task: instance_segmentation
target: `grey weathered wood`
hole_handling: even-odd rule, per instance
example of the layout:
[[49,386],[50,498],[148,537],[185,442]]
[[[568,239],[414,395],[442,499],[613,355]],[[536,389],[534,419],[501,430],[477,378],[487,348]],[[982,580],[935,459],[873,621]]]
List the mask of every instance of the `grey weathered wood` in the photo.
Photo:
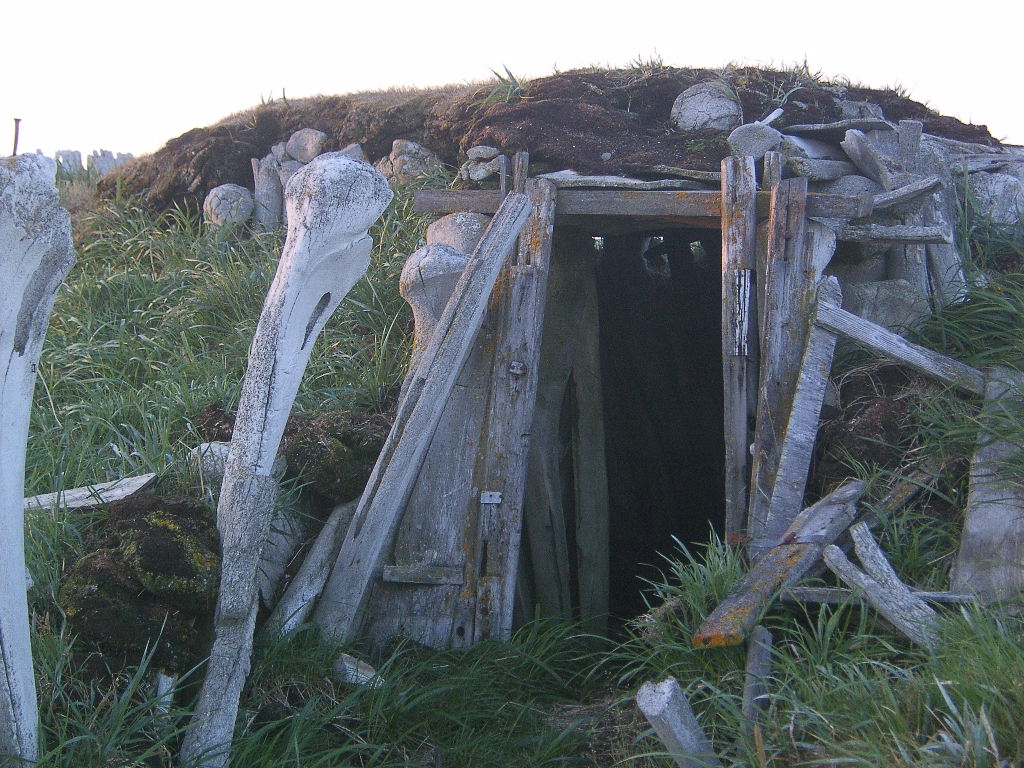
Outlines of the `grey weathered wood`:
[[782,180],[784,167],[784,156],[779,152],[772,151],[765,154],[763,161],[762,188],[769,191]]
[[897,130],[897,137],[899,153],[899,161],[907,171],[918,171],[921,140],[924,125],[919,121],[906,119],[900,120]]
[[977,155],[963,155],[955,158],[951,163],[951,170],[954,175],[961,176],[965,170],[969,173],[982,172],[999,172],[1010,166],[1018,165],[1024,163],[1024,156],[1009,154],[1001,155],[979,154]]
[[526,185],[529,174],[529,153],[525,151],[519,151],[514,154],[512,164],[512,189],[517,192],[522,193],[526,193]]
[[56,292],[75,262],[69,214],[61,207],[54,183],[55,166],[46,157],[28,155],[0,159],[0,294],[0,748],[0,764],[34,763],[38,755],[38,719],[30,640],[24,548],[24,473],[32,397],[38,363]]
[[554,225],[556,190],[553,184],[543,179],[531,179],[526,183],[531,204],[531,215],[520,239],[521,247],[517,263],[510,266],[508,293],[498,298],[504,304],[499,316],[497,334],[498,343],[490,390],[490,400],[486,416],[487,434],[482,450],[480,487],[482,492],[500,492],[500,503],[480,504],[480,518],[477,530],[477,603],[473,634],[474,641],[491,638],[508,641],[511,637],[515,594],[519,562],[530,433],[536,399],[546,294]]
[[926,226],[896,225],[888,226],[873,224],[864,225],[849,225],[840,229],[837,234],[839,240],[851,242],[869,242],[883,244],[921,243],[925,244],[952,244],[951,233],[943,226]]
[[406,565],[384,566],[382,570],[382,578],[385,582],[408,584],[437,585],[462,585],[466,582],[464,569],[457,567],[417,564],[413,565]]
[[285,426],[315,340],[338,305],[367,268],[372,242],[366,231],[393,198],[384,176],[369,166],[337,153],[326,153],[309,162],[292,177],[287,186],[288,232],[275,277],[262,308],[250,352],[218,505],[218,526],[221,535],[222,563],[212,647],[196,709],[181,745],[182,762],[215,768],[228,764],[239,699],[249,668],[255,622],[259,604],[257,574],[275,510],[277,488],[274,467]]
[[603,634],[607,628],[610,570],[610,509],[605,448],[605,437],[600,362],[598,297],[595,259],[591,257],[578,275],[581,291],[576,327],[578,331],[571,379],[573,412],[571,441],[576,528],[577,573],[579,612],[584,628],[590,632]]
[[784,164],[785,169],[794,175],[803,176],[812,181],[828,181],[837,179],[843,176],[855,174],[857,170],[853,164],[845,161],[838,160],[786,157]]
[[482,321],[492,287],[529,214],[527,197],[513,191],[506,197],[473,254],[438,325],[438,329],[423,357],[381,454],[373,471],[313,618],[330,638],[347,639],[357,631],[370,582],[380,574],[384,555],[390,543],[443,411],[445,402],[471,350]]
[[[720,226],[721,191],[645,191],[596,189],[592,190],[563,190],[558,193],[557,201],[558,219],[585,216],[616,216],[641,219],[692,220],[711,227]],[[414,196],[414,209],[421,213],[442,214],[463,211],[494,214],[502,199],[499,191],[417,190]],[[873,204],[872,196],[812,194],[806,196],[807,215],[816,217],[861,218],[871,215]],[[756,203],[759,216],[768,214],[770,206],[770,192],[759,192]]]
[[756,179],[753,157],[727,157],[722,162],[722,349],[724,396],[723,404],[725,455],[725,530],[727,539],[742,532],[747,509],[751,459],[749,449],[753,435],[752,391],[757,390],[757,366],[759,357],[756,303]]
[[[962,301],[967,297],[967,282],[959,252],[955,246],[947,243],[930,243],[926,245],[929,275],[933,294],[939,306],[944,306]],[[947,191],[947,205],[940,207],[935,198],[929,199],[921,209],[922,223],[927,226],[940,226],[948,232],[953,232],[953,218],[948,209],[955,204],[950,198],[952,194]]]
[[781,129],[783,133],[825,140],[834,140],[842,138],[849,130],[868,131],[880,130],[885,131],[893,131],[893,125],[884,119],[868,117],[869,118],[854,118],[820,124],[802,124],[787,126]]
[[[789,415],[782,434],[777,470],[767,511],[763,534],[753,544],[757,547],[771,547],[779,543],[794,518],[801,510],[823,403],[838,335],[815,324],[808,333],[800,364],[798,378]],[[840,305],[842,297],[836,277],[823,279],[818,289],[816,316],[824,303]]]
[[33,509],[49,510],[54,508],[77,509],[110,503],[124,498],[149,487],[156,481],[156,473],[144,474],[67,490],[24,498],[24,506],[26,510]]
[[979,395],[985,395],[985,378],[983,373],[960,362],[910,342],[902,337],[866,320],[833,305],[823,304],[820,308],[815,321],[821,327],[847,336],[883,358],[906,365],[915,370],[953,385],[963,390]]
[[583,305],[587,282],[579,277],[594,273],[589,252],[593,249],[588,237],[561,233],[554,241],[555,257],[551,260],[540,361],[540,373],[531,438],[524,512],[534,599],[543,617],[572,618],[571,582],[569,564],[567,517],[564,507],[565,485],[571,481],[562,476],[560,457],[563,449],[559,431],[560,418],[580,338],[578,309]]
[[712,612],[693,635],[694,646],[707,648],[741,644],[755,624],[761,612],[781,590],[794,586],[819,559],[825,546],[830,544],[846,530],[856,515],[856,503],[864,491],[865,482],[854,481],[839,488],[798,515],[783,537],[783,542],[769,550],[754,564],[734,590]]
[[313,608],[314,602],[323,589],[357,505],[357,501],[351,501],[334,508],[307,552],[299,569],[286,588],[270,617],[267,625],[275,627],[281,635],[289,633],[306,620]]
[[[784,602],[826,604],[836,605],[846,603],[852,600],[862,599],[862,595],[858,592],[842,588],[818,587],[794,587],[782,592],[780,599]],[[959,604],[976,602],[976,598],[972,595],[943,591],[938,592],[928,591],[911,590],[913,596],[926,602],[945,604]]]
[[636,695],[637,706],[652,726],[672,757],[680,768],[712,768],[721,764],[675,678],[670,677],[659,683],[645,683]]
[[655,190],[707,190],[706,184],[692,179],[667,179],[651,181],[619,176],[603,175],[581,175],[571,171],[558,171],[553,173],[542,174],[537,177],[551,181],[559,189],[620,189],[650,191]]
[[904,185],[892,191],[875,195],[873,199],[874,211],[890,211],[900,213],[909,213],[920,207],[928,196],[939,190],[943,186],[939,177],[931,176]]
[[781,182],[773,188],[767,248],[767,273],[765,281],[760,377],[748,512],[748,530],[751,537],[751,554],[755,558],[770,546],[765,537],[768,510],[776,475],[783,427],[788,420],[796,385],[801,352],[808,329],[808,315],[813,304],[816,279],[806,244],[806,179],[796,178]]
[[872,146],[862,131],[850,129],[846,131],[844,140],[840,142],[841,147],[857,168],[866,176],[878,182],[886,191],[891,191],[898,186],[898,178],[887,162],[885,157]]
[[765,698],[767,694],[767,681],[771,674],[773,638],[771,634],[765,627],[758,625],[752,631],[748,642],[748,646],[741,711],[743,718],[741,729],[746,736],[751,736],[765,706]]
[[504,198],[510,189],[511,172],[508,157],[501,153],[496,159],[498,163],[499,191],[500,199]]
[[[865,525],[859,524],[867,535],[859,537],[850,529],[855,538],[855,547],[866,571],[862,571],[852,564],[840,548],[832,545],[825,548],[823,558],[830,569],[847,585],[860,591],[866,601],[895,627],[913,642],[931,650],[938,642],[933,624],[937,615],[934,610],[912,594],[908,587],[899,580],[871,537]],[[871,539],[871,544],[866,544],[867,539]]]
[[951,575],[952,588],[956,591],[975,593],[984,603],[1019,598],[1024,587],[1024,488],[1019,477],[1009,473],[1003,465],[1024,448],[1024,440],[1007,426],[1014,422],[1006,415],[1019,405],[1024,394],[1024,376],[1005,368],[997,368],[990,371],[986,380],[985,397],[980,418],[982,428],[971,463],[969,491],[960,547]]
[[653,174],[673,176],[680,178],[703,182],[712,185],[719,185],[721,181],[721,176],[719,172],[688,169],[659,164],[651,166],[633,166],[626,168],[632,171]]

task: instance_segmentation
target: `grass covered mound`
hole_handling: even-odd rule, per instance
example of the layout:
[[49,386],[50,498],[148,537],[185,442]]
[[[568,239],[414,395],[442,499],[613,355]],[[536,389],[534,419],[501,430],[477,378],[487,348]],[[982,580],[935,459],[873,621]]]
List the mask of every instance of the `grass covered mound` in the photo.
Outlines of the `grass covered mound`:
[[728,67],[719,70],[668,67],[656,61],[638,62],[629,68],[576,70],[523,82],[507,71],[491,82],[420,90],[410,89],[271,101],[228,117],[213,126],[196,128],[172,140],[156,152],[126,164],[101,182],[101,190],[110,197],[120,188],[143,195],[146,206],[159,212],[180,203],[200,207],[209,189],[227,182],[252,187],[251,158],[264,158],[273,144],[286,140],[297,129],[309,127],[328,134],[325,151],[334,151],[358,141],[372,161],[389,153],[394,139],[412,139],[434,150],[444,162],[457,166],[467,148],[483,142],[506,151],[529,150],[532,159],[555,170],[570,168],[582,173],[630,174],[657,164],[717,171],[720,159],[728,154],[724,131],[675,131],[668,122],[672,104],[678,95],[696,83],[713,82],[738,100],[746,122],[762,119],[780,105],[785,111],[775,127],[840,119],[839,99],[872,102],[882,107],[887,120],[920,119],[926,132],[966,141],[997,144],[984,126],[969,125],[937,113],[895,89],[869,89],[841,80],[829,80],[803,66],[784,71],[749,67]]
[[[661,577],[643,587],[652,610],[611,639],[587,636],[571,625],[535,620],[519,630],[508,645],[489,641],[468,649],[433,652],[398,643],[378,654],[326,644],[310,624],[282,638],[259,637],[233,745],[234,764],[270,768],[433,768],[674,765],[632,704],[641,682],[678,678],[725,766],[809,765],[1008,766],[1024,762],[1022,619],[974,608],[943,608],[936,652],[918,650],[857,602],[836,606],[773,605],[761,620],[775,636],[772,676],[760,726],[752,731],[739,713],[745,657],[742,649],[693,649],[691,634],[741,577],[744,567],[734,550],[713,539],[706,546],[664,553]],[[47,492],[149,471],[160,473],[157,492],[202,498],[206,491],[185,456],[205,436],[226,436],[237,403],[247,350],[279,251],[281,234],[207,229],[182,208],[154,215],[134,197],[105,202],[77,224],[79,262],[59,294],[39,371],[27,461],[27,494]],[[175,661],[173,636],[142,642],[117,655],[92,642],[57,597],[83,583],[82,571],[109,572],[119,596],[146,591],[152,626],[163,621],[162,581],[131,583],[124,575],[135,532],[165,523],[159,507],[128,516],[114,509],[28,512],[26,530],[43,748],[41,768],[171,767],[202,670],[186,671],[171,703],[152,688],[153,673]],[[977,435],[977,404],[945,389],[924,390],[906,372],[888,372],[850,347],[839,354],[836,372],[844,382],[835,424],[820,446],[823,490],[853,476],[868,481],[863,511],[876,511],[887,486],[926,460],[945,468],[945,481],[901,512],[878,522],[875,533],[902,579],[919,588],[945,589],[964,507],[966,462]],[[318,339],[297,400],[298,419],[312,421],[311,442],[353,429],[379,434],[403,375],[408,353],[409,314],[397,291],[399,270],[427,224],[411,212],[408,190],[401,190],[374,230],[373,263]],[[933,317],[913,340],[974,365],[1003,364],[1024,369],[1024,231],[993,228],[966,213],[961,247],[973,276],[968,300]],[[344,683],[332,667],[342,649],[376,666],[380,684],[361,688]],[[93,543],[113,526],[122,537],[98,549]],[[1007,431],[1024,433],[1024,415],[1017,414]],[[296,466],[298,486],[314,469]],[[1024,477],[1024,458],[1006,470]],[[349,414],[332,421],[316,414]]]

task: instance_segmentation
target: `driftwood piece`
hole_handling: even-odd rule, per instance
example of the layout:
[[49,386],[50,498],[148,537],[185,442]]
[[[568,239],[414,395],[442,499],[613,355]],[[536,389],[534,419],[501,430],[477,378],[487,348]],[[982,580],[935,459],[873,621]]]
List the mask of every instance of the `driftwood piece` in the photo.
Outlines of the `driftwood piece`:
[[703,182],[709,185],[719,185],[721,181],[721,174],[716,171],[707,171],[681,168],[667,165],[658,164],[652,166],[634,165],[626,166],[625,170],[637,173],[656,175],[670,176]]
[[275,278],[267,295],[253,340],[218,505],[218,519],[222,542],[222,568],[211,653],[195,713],[181,747],[183,763],[218,768],[228,763],[239,698],[248,672],[258,604],[258,568],[274,514],[277,482],[273,470],[280,441],[314,342],[334,310],[368,266],[372,241],[366,232],[390,202],[392,194],[383,176],[371,167],[335,152],[317,157],[293,175],[287,184],[288,232]]
[[841,549],[833,545],[826,547],[823,556],[828,567],[847,585],[860,591],[867,602],[895,627],[913,642],[928,649],[934,648],[937,643],[937,636],[932,625],[937,615],[934,610],[912,594],[908,587],[899,580],[864,526],[860,535],[854,533],[856,551],[866,571],[862,571],[852,564]]
[[335,506],[304,558],[301,566],[288,585],[273,611],[268,623],[282,635],[289,633],[306,620],[312,610],[314,602],[322,591],[355,511],[357,500]]
[[890,167],[890,161],[873,146],[862,131],[854,129],[845,131],[845,139],[839,143],[847,155],[862,174],[879,183],[887,191],[892,191],[899,185],[897,175]]
[[[928,268],[932,293],[941,307],[962,301],[967,296],[967,280],[964,272],[962,260],[956,247],[948,243],[930,243],[926,244]],[[926,226],[939,226],[947,232],[953,232],[952,220],[947,204],[945,213],[934,198],[927,200],[921,210],[922,224]]]
[[670,677],[660,683],[645,683],[636,695],[637,706],[653,727],[658,736],[668,749],[669,754],[680,768],[712,768],[721,764],[675,678]]
[[873,201],[874,212],[881,212],[909,213],[921,207],[927,198],[942,187],[941,179],[931,176],[904,185],[892,191],[879,194],[874,196]]
[[[772,191],[773,204],[769,222],[764,300],[764,327],[761,343],[761,361],[747,528],[752,538],[750,552],[754,560],[773,544],[765,536],[769,505],[776,477],[783,428],[789,418],[799,370],[801,353],[809,327],[809,317],[814,300],[815,287],[825,258],[807,247],[806,179],[796,178],[781,182]],[[814,237],[814,246],[828,248],[827,238]],[[815,228],[825,227],[813,222]]]
[[749,157],[729,157],[722,161],[722,347],[724,395],[725,485],[725,528],[727,539],[738,535],[743,529],[748,502],[748,487],[750,475],[750,446],[753,435],[753,418],[756,407],[758,344],[755,277],[756,271],[756,183],[754,161]]
[[707,184],[690,179],[667,179],[651,181],[619,176],[593,175],[580,175],[573,171],[566,170],[542,174],[536,177],[550,181],[559,189],[591,189],[595,188],[610,189],[620,189],[650,191],[655,190],[707,190]]
[[[943,180],[938,175],[929,177],[875,197],[876,209],[889,210],[904,214],[901,223],[912,226],[923,226],[924,218],[921,210],[935,192],[942,193],[944,189]],[[930,298],[932,291],[928,272],[927,245],[919,243],[908,243],[897,246],[891,250],[887,260],[886,279],[892,280],[905,279],[923,298]],[[920,121],[901,120],[897,132],[898,155],[901,163],[908,172],[917,173],[922,170],[921,145],[923,125]]]
[[765,627],[758,625],[752,630],[748,643],[748,651],[741,709],[743,720],[741,727],[744,734],[750,737],[753,733],[754,727],[760,718],[760,713],[764,709],[767,692],[767,681],[771,674],[773,639],[772,635]]
[[24,472],[30,413],[37,367],[56,292],[75,262],[69,214],[61,207],[54,183],[56,168],[52,161],[40,155],[28,154],[0,160],[0,312],[0,553],[0,689],[0,763],[36,762],[38,749],[36,696],[31,653],[24,547]]
[[144,474],[67,490],[24,498],[24,506],[26,510],[33,509],[49,510],[54,508],[77,509],[110,503],[127,497],[152,485],[156,480],[156,473]]
[[[706,226],[717,227],[720,221],[721,191],[650,191],[597,189],[593,190],[559,190],[556,206],[559,220],[579,216],[615,216],[644,219],[691,220]],[[414,208],[419,213],[442,214],[464,211],[490,214],[496,211],[502,200],[499,191],[431,190],[417,190],[414,196]],[[873,206],[872,195],[845,195],[811,194],[806,196],[807,216],[853,219],[870,216]],[[770,192],[758,192],[756,204],[759,217],[767,215],[770,207]]]
[[996,368],[989,372],[985,388],[985,398],[980,417],[982,428],[971,463],[969,492],[960,548],[951,575],[952,588],[956,591],[974,593],[984,602],[1018,599],[1024,589],[1024,488],[1019,477],[1011,476],[1001,465],[1024,448],[1024,439],[1006,429],[1008,420],[999,420],[1015,406],[1019,407],[1024,393],[1024,377],[1008,369]]
[[880,244],[899,244],[910,243],[933,244],[952,244],[951,236],[947,228],[939,226],[894,225],[888,226],[873,224],[849,225],[840,229],[837,234],[839,241],[856,242],[868,242]]
[[[782,592],[780,598],[783,602],[840,605],[850,601],[863,599],[863,595],[857,591],[843,588],[821,587],[793,587]],[[968,594],[945,591],[930,591],[910,590],[913,596],[925,602],[944,604],[959,604],[976,602],[976,597]]]
[[[837,341],[836,335],[814,323],[807,337],[799,367],[798,379],[787,421],[781,436],[778,462],[765,521],[762,546],[773,546],[780,542],[784,533],[800,510],[802,505],[823,403]],[[815,315],[819,314],[823,304],[841,304],[841,292],[836,277],[827,277],[819,284]]]
[[868,131],[893,131],[893,125],[884,119],[871,117],[855,118],[820,124],[801,124],[788,126],[781,129],[783,133],[828,141],[841,139],[849,130]]
[[850,338],[882,357],[943,381],[971,393],[983,396],[985,391],[985,377],[982,372],[955,360],[910,342],[902,337],[866,320],[833,305],[823,304],[820,308],[815,322],[822,327]]
[[527,197],[514,191],[508,195],[481,239],[449,302],[396,415],[396,420],[373,471],[313,618],[328,636],[342,641],[358,630],[362,609],[371,581],[380,576],[384,555],[393,538],[399,520],[443,412],[444,405],[471,350],[482,320],[493,285],[529,214]]
[[843,176],[855,174],[857,170],[853,164],[846,161],[836,160],[791,157],[787,157],[784,164],[785,170],[794,175],[807,177],[811,181],[829,181],[837,179]]
[[[519,560],[530,431],[534,413],[547,284],[553,234],[556,192],[554,184],[542,179],[530,179],[526,184],[532,212],[520,240],[517,262],[508,268],[509,283],[499,318],[497,334],[498,341],[490,390],[491,397],[486,416],[487,434],[482,453],[480,518],[477,530],[477,604],[472,636],[474,641],[492,638],[508,641],[511,635]],[[497,494],[493,500],[485,502],[484,494]]]
[[772,548],[756,562],[732,592],[707,618],[693,636],[694,645],[702,648],[741,644],[756,623],[760,614],[779,591],[795,585],[821,556],[822,550],[839,536],[850,524],[856,515],[856,502],[864,492],[865,484],[859,480],[844,485],[798,515],[784,535],[782,543]]
[[781,152],[766,152],[763,159],[762,188],[769,191],[782,180],[784,167],[784,157]]
[[575,508],[579,614],[585,631],[604,635],[607,628],[610,572],[610,506],[605,449],[605,436],[600,361],[598,295],[596,260],[591,250],[591,257],[577,275],[581,290],[576,326],[578,332],[570,382],[572,389],[572,459]]

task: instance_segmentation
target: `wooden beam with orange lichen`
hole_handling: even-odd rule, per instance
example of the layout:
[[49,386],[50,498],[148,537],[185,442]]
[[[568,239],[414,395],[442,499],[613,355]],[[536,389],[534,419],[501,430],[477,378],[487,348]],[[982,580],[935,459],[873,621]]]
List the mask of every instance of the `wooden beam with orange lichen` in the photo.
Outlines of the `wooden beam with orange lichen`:
[[856,514],[856,503],[864,492],[865,484],[859,480],[844,485],[800,513],[787,530],[780,544],[767,551],[745,576],[733,591],[708,617],[692,637],[696,647],[710,648],[742,644],[758,620],[762,612],[781,591],[795,585],[821,556],[825,547],[833,542],[852,522]]

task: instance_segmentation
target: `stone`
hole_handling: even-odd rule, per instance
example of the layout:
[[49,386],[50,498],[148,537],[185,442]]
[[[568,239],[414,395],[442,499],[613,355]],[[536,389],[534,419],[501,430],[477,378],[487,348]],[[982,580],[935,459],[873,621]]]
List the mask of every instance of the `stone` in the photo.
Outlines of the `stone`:
[[897,333],[901,333],[918,325],[930,316],[929,299],[904,279],[851,283],[843,286],[843,306],[846,310]]
[[471,148],[467,151],[467,156],[469,160],[482,161],[489,161],[501,154],[499,148],[482,145],[478,145]]
[[369,159],[362,147],[360,143],[350,143],[339,151],[340,154],[363,163],[370,163]]
[[287,159],[280,162],[278,174],[282,189],[286,189],[288,182],[294,174],[302,168],[303,164],[296,160],[292,159]]
[[414,334],[410,370],[414,369],[417,361],[428,346],[437,324],[469,259],[467,254],[445,244],[435,243],[420,248],[409,257],[402,271],[399,284],[400,292],[412,309],[414,318]]
[[731,152],[735,156],[750,156],[757,160],[762,158],[767,152],[776,150],[781,142],[782,134],[771,126],[760,122],[755,122],[742,125],[733,130],[727,139]]
[[991,219],[994,224],[1003,225],[1012,225],[1020,221],[1024,210],[1024,183],[1016,176],[1004,173],[982,173],[969,174],[968,181],[968,190],[976,212],[983,217]]
[[707,129],[730,130],[740,125],[742,121],[742,111],[740,105],[727,91],[725,87],[714,83],[700,83],[685,90],[676,99],[671,109],[670,122],[679,130],[689,131]]
[[426,244],[442,244],[447,245],[462,253],[470,254],[474,251],[492,217],[483,214],[466,212],[460,212],[441,217],[428,226],[426,232]]
[[879,183],[864,176],[853,174],[855,175],[844,175],[837,179],[813,184],[812,191],[823,194],[856,195],[868,194],[873,195],[880,194],[885,191]]
[[59,169],[64,173],[72,175],[84,173],[85,169],[80,152],[72,150],[58,150],[55,154],[55,158]]
[[87,168],[90,173],[97,177],[103,177],[117,167],[117,160],[113,153],[108,150],[98,150],[89,155],[87,159]]
[[441,170],[443,166],[440,160],[435,153],[419,144],[409,140],[398,139],[393,142],[392,150],[389,155],[377,161],[375,168],[379,171],[390,181],[397,184],[408,184],[425,175],[431,175]]
[[241,223],[245,222],[253,213],[254,205],[253,194],[247,189],[235,184],[225,184],[213,188],[207,195],[203,205],[204,219],[213,226],[222,226]]
[[289,159],[293,159],[295,158],[290,158],[287,152],[285,142],[280,142],[271,146],[271,153],[279,163]]
[[778,149],[784,156],[791,157],[817,159],[848,160],[846,154],[837,146],[815,139],[787,135],[782,137]]
[[312,128],[304,128],[293,133],[286,143],[286,151],[294,159],[304,164],[309,162],[321,153],[327,140],[327,134]]
[[884,115],[881,107],[876,104],[865,101],[844,100],[840,98],[837,102],[841,110],[841,120],[851,119],[872,118],[884,119]]
[[463,164],[460,169],[460,176],[466,180],[480,182],[500,172],[500,159],[497,157],[489,161],[476,161],[470,160]]
[[283,189],[280,179],[280,164],[271,152],[262,161],[253,159],[255,180],[253,216],[260,224],[269,229],[275,228],[280,224],[283,210]]

